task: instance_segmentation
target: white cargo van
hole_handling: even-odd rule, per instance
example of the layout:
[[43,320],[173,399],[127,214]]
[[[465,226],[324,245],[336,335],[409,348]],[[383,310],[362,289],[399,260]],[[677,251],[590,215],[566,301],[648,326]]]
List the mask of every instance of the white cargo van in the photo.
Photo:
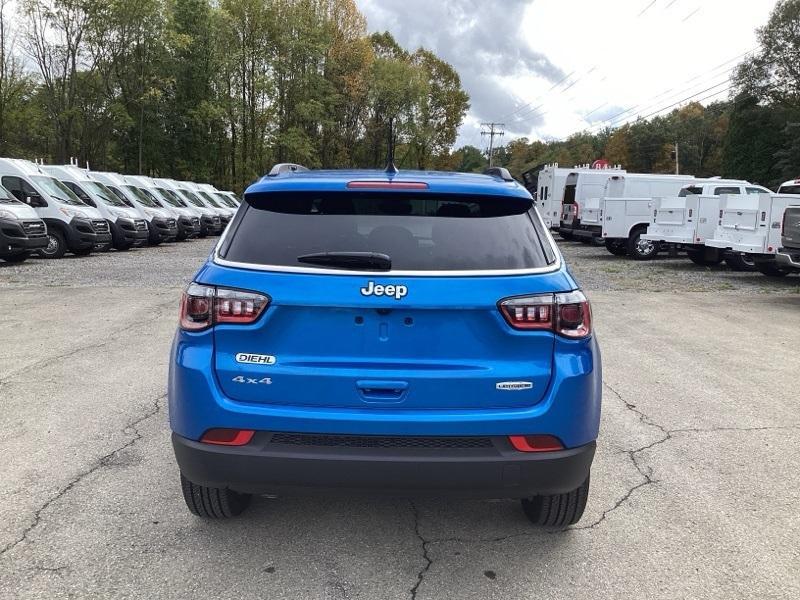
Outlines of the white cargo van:
[[184,181],[178,183],[191,191],[198,196],[208,205],[217,209],[225,225],[232,219],[236,211],[223,202],[212,193],[201,188],[199,184],[192,182]]
[[152,178],[145,176],[137,176],[127,175],[123,177],[127,183],[136,187],[151,200],[166,210],[176,219],[178,228],[177,240],[182,241],[199,237],[202,231],[201,222],[201,213],[197,210],[160,192]]
[[212,185],[206,183],[196,184],[198,192],[205,192],[214,198],[221,207],[233,210],[235,212],[238,208],[239,204],[233,201],[229,195],[219,190]]
[[214,234],[222,232],[228,221],[226,213],[219,209],[211,205],[192,191],[189,187],[182,183],[172,179],[164,178],[158,178],[154,180],[162,189],[166,190],[182,200],[194,206],[202,211],[207,215],[211,215],[209,218],[209,233]]
[[592,168],[591,166],[567,168],[560,167],[558,163],[553,163],[529,170],[522,174],[524,184],[534,197],[534,203],[548,228],[557,230],[560,226],[560,218],[565,186],[569,175],[588,171],[593,173],[598,171],[615,173],[620,174],[626,171],[619,166],[601,166]]
[[799,204],[797,195],[763,193],[748,195],[721,195],[716,230],[712,239],[705,239],[706,246],[751,255],[758,270],[769,276],[785,276],[789,271],[776,263],[776,255],[782,243],[781,236],[784,212],[787,207]]
[[47,247],[47,232],[45,223],[39,218],[34,209],[18,200],[4,188],[0,185],[0,259],[13,263],[20,263],[26,260],[32,253]]
[[[575,233],[582,230],[581,223],[582,216],[580,207],[585,204],[586,199],[599,198],[607,195],[605,191],[611,178],[617,178],[626,176],[625,172],[617,173],[612,169],[579,169],[572,171],[567,175],[562,196],[560,200],[560,219],[558,231],[563,238],[569,240],[574,239]],[[583,240],[590,241],[593,236],[584,236]]]
[[125,203],[139,210],[148,223],[148,229],[149,235],[148,240],[151,245],[157,245],[163,242],[170,242],[176,240],[178,233],[177,220],[169,211],[163,208],[156,202],[152,200],[135,186],[128,183],[123,175],[117,173],[92,171],[91,175],[103,183]]
[[676,197],[654,198],[652,220],[645,235],[641,235],[642,239],[656,242],[664,246],[671,245],[685,248],[690,259],[697,264],[705,266],[715,265],[725,260],[732,269],[739,270],[755,270],[754,262],[747,255],[705,246],[705,240],[713,237],[717,226],[720,198],[722,194],[738,195],[770,193],[769,189],[741,180],[710,179],[697,181],[683,188]]
[[64,165],[60,166],[41,166],[45,172],[57,178],[86,204],[95,208],[108,221],[111,231],[113,247],[122,251],[143,245],[147,242],[148,234],[147,222],[137,210],[129,207],[104,185],[91,177],[87,171],[74,165]]
[[13,194],[17,199],[31,206],[47,226],[48,244],[40,253],[47,258],[61,258],[67,252],[82,256],[87,255],[96,249],[101,250],[110,246],[112,239],[109,224],[96,209],[83,203],[73,192],[57,179],[46,173],[40,165],[21,159],[1,158],[0,163],[0,184]]
[[582,240],[601,239],[605,241],[608,251],[616,255],[629,255],[636,260],[647,260],[653,258],[658,252],[660,248],[658,244],[641,238],[649,226],[653,198],[659,196],[672,196],[678,194],[682,187],[697,180],[692,176],[663,175],[655,174],[628,174],[611,175],[600,196],[583,198],[578,209],[581,218],[572,234]]

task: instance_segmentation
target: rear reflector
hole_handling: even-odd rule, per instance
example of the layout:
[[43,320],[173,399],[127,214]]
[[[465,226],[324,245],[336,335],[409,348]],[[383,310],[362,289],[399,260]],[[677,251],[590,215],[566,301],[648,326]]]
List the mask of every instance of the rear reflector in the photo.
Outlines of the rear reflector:
[[523,452],[548,452],[561,450],[565,449],[560,440],[554,436],[540,434],[538,435],[516,436],[509,436],[509,441],[516,450]]
[[348,189],[369,189],[392,190],[424,190],[429,188],[428,184],[423,182],[403,182],[381,181],[350,181],[347,185]]
[[208,444],[232,446],[243,446],[249,443],[253,438],[255,431],[251,430],[246,430],[223,428],[214,428],[206,431],[200,441]]

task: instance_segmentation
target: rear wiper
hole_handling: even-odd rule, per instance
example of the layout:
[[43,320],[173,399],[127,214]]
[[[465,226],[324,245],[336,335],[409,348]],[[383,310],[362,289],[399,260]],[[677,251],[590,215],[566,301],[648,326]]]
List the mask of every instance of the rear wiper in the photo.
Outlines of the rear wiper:
[[391,258],[386,254],[371,252],[322,252],[303,255],[297,257],[298,262],[336,267],[349,268],[355,267],[368,270],[383,271],[390,271],[392,265]]

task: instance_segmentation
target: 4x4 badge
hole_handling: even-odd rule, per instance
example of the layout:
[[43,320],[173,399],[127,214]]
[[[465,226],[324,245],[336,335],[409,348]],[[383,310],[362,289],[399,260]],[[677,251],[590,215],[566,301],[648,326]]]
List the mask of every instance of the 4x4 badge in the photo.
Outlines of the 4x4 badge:
[[367,286],[360,288],[360,293],[364,296],[388,296],[393,297],[397,300],[400,300],[408,294],[408,288],[404,285],[383,285],[377,284],[373,281],[369,281]]

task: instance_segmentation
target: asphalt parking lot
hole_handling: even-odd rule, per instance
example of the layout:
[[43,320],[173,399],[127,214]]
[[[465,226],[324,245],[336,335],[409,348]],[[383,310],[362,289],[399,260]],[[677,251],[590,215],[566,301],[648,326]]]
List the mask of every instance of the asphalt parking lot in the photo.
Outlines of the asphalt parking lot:
[[168,353],[176,321],[179,293],[214,243],[210,240],[84,258],[0,266],[0,454],[0,598],[178,598],[191,597],[375,599],[422,598],[800,598],[800,418],[798,414],[797,349],[800,344],[800,277],[774,281],[761,275],[695,267],[685,258],[638,263],[610,255],[603,249],[566,242],[563,251],[592,300],[604,359],[604,413],[588,508],[581,523],[567,531],[532,530],[516,502],[337,498],[260,498],[240,519],[210,524],[192,517],[183,504],[169,438],[165,400]]

